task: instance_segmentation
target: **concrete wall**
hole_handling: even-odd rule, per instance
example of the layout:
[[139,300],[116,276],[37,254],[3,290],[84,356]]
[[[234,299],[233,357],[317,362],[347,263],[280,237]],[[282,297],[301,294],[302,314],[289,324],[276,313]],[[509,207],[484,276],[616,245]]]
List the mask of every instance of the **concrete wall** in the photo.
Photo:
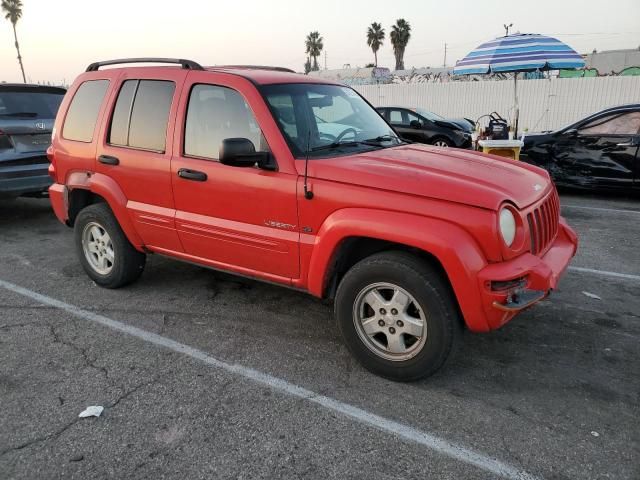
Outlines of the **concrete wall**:
[[[518,92],[520,108],[520,130],[536,131],[557,129],[585,116],[607,107],[634,102],[640,103],[640,77],[596,77],[594,78],[557,78],[537,80],[522,80],[518,82]],[[514,116],[514,81],[480,81],[478,82],[461,82],[391,85],[364,85],[354,87],[375,106],[391,106],[420,107],[428,109],[446,117],[466,117],[474,120],[482,115],[496,111],[509,120]]]

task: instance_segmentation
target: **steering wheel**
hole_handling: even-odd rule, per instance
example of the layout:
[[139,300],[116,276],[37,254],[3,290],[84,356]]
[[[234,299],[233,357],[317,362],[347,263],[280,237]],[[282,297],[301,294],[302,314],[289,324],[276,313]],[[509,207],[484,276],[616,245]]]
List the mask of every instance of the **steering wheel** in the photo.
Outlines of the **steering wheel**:
[[336,137],[334,141],[335,143],[339,143],[348,133],[353,133],[354,137],[355,138],[358,134],[357,130],[353,127],[349,127],[343,131]]
[[324,133],[320,132],[318,136],[322,139],[323,138],[328,140],[333,143],[336,139],[336,137],[335,136],[328,133]]

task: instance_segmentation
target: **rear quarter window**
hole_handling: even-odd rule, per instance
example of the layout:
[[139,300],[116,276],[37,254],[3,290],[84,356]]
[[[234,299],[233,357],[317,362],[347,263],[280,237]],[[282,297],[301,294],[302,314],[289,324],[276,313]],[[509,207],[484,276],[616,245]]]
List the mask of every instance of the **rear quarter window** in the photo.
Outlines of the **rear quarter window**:
[[97,118],[109,84],[109,80],[95,80],[84,82],[77,90],[72,100],[68,110],[63,128],[62,135],[64,139],[90,143],[93,139],[93,135],[97,121]]

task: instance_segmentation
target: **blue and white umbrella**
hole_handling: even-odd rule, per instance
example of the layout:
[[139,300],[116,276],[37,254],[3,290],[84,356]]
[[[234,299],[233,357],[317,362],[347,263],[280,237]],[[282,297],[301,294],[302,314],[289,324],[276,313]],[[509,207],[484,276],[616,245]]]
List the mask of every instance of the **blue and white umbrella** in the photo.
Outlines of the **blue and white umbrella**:
[[583,58],[574,50],[566,44],[552,37],[538,34],[511,34],[482,44],[456,63],[453,71],[454,75],[485,74],[497,72],[515,72],[514,79],[515,109],[515,135],[517,138],[519,110],[517,92],[517,72],[540,71],[563,69],[575,69],[582,68],[585,64]]
[[575,69],[583,67],[585,63],[581,56],[569,46],[553,37],[537,34],[513,34],[484,43],[472,51],[465,57],[456,63],[453,73],[458,75],[471,74],[485,74],[495,72],[523,72],[527,71],[565,69]]

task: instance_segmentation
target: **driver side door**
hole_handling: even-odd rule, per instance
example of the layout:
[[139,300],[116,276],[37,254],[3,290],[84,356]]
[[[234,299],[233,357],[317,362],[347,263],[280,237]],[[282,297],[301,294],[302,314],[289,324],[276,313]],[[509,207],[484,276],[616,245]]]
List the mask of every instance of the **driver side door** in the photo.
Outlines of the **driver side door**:
[[283,283],[288,283],[299,276],[299,234],[296,195],[297,175],[283,171],[225,165],[218,161],[221,141],[228,138],[245,138],[251,140],[256,150],[270,152],[270,148],[250,107],[240,90],[244,85],[210,84],[210,76],[200,76],[199,72],[193,72],[186,84],[179,114],[181,133],[180,150],[172,157],[171,174],[176,210],[175,224],[180,240],[189,259],[219,268]]

